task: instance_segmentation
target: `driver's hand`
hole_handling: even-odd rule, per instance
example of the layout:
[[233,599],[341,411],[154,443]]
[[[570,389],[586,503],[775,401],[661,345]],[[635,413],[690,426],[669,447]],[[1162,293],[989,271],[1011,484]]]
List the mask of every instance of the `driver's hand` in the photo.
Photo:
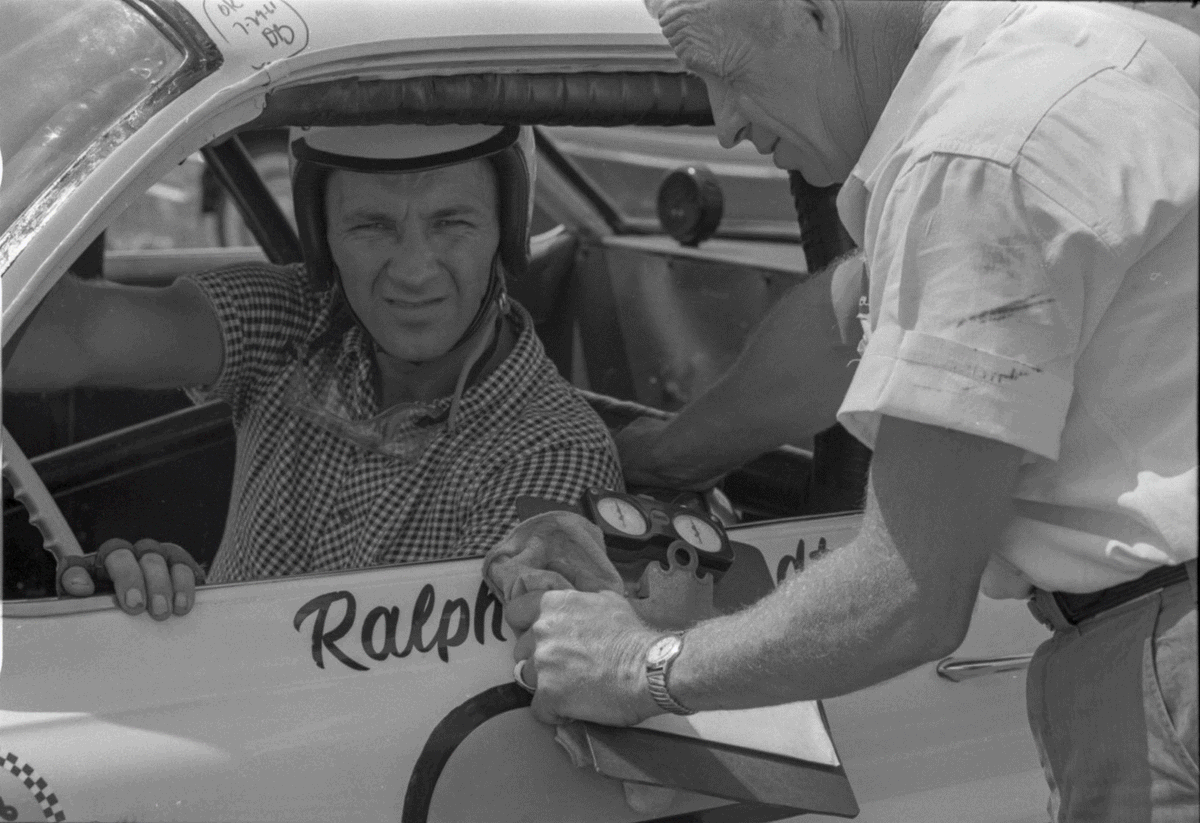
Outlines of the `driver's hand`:
[[98,584],[112,583],[118,608],[135,615],[147,610],[155,620],[166,620],[172,613],[179,616],[189,613],[195,601],[195,587],[203,581],[203,571],[192,557],[178,545],[143,538],[132,545],[129,541],[113,538],[102,544],[97,552],[80,558],[68,558],[59,578],[62,591],[69,595],[83,597],[95,594]]

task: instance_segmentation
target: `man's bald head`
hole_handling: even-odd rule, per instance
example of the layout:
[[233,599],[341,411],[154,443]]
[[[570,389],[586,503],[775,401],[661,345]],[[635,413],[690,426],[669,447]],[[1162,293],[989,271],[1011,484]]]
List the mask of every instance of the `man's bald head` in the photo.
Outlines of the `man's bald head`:
[[800,170],[813,184],[824,185],[844,179],[858,157],[919,40],[944,2],[883,2],[879,0],[644,0],[647,9],[657,18],[668,41],[685,65],[705,80],[722,144],[728,147],[743,139],[751,140],[761,152],[772,152],[778,166]]
[[732,54],[739,54],[747,47],[775,47],[786,39],[788,30],[795,31],[794,20],[802,10],[802,5],[790,0],[645,0],[646,7],[657,19],[673,49],[688,66],[718,76],[724,76]]

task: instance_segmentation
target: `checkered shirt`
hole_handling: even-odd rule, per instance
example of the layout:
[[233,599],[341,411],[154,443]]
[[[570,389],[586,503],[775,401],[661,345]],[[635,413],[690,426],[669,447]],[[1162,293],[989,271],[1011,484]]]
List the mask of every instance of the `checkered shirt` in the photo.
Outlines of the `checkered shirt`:
[[[575,503],[589,486],[623,488],[612,439],[599,417],[560,375],[545,354],[528,314],[516,303],[513,315],[520,329],[514,349],[492,373],[463,393],[456,430],[441,429],[418,459],[404,460],[367,450],[312,423],[290,406],[287,390],[296,369],[310,368],[304,353],[335,319],[335,290],[314,285],[301,266],[242,265],[190,277],[215,307],[222,333],[225,358],[216,384],[190,392],[195,400],[221,399],[230,404],[237,436],[237,458],[230,506],[223,541],[208,575],[209,582],[226,582],[311,572],[482,555],[517,522],[514,500],[522,494]],[[357,325],[345,332],[326,355],[334,358],[339,393],[359,420],[378,414],[371,340]],[[449,396],[434,402],[435,412],[449,407]]]

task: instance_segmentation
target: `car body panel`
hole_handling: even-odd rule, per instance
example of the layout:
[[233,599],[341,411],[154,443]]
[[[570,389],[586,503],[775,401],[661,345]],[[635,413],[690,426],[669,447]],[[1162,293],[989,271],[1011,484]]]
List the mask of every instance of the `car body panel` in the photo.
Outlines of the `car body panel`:
[[[437,722],[469,698],[512,678],[512,632],[498,620],[502,609],[482,584],[478,558],[203,587],[190,617],[162,622],[129,618],[103,596],[73,601],[44,600],[8,604],[3,622],[4,656],[0,687],[2,748],[37,766],[71,819],[397,819],[416,758]],[[553,731],[522,710],[488,721],[456,755],[434,789],[433,820],[645,820],[627,806],[618,783],[574,766],[553,741]],[[800,533],[813,545],[836,546],[854,536],[858,516],[790,522],[787,540],[763,542],[767,568],[778,568]],[[704,796],[680,794],[669,814],[726,804]],[[821,727],[807,730],[820,757],[828,745]],[[732,528],[732,539],[755,542],[756,527]]]
[[[629,237],[614,234],[599,244],[585,244],[576,265],[576,300],[590,309],[579,313],[584,328],[583,351],[592,388],[603,393],[635,400],[658,409],[677,410],[711,386],[737,357],[751,331],[779,297],[792,288],[820,290],[828,286],[809,279],[799,247],[734,240],[709,241],[702,249],[690,250],[659,237]],[[608,299],[618,324],[608,328],[606,313],[594,310]],[[818,324],[806,324],[815,342]]]

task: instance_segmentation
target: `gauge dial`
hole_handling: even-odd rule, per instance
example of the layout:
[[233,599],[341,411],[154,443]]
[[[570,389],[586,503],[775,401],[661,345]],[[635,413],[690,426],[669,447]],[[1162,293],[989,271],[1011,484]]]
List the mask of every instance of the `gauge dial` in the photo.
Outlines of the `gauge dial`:
[[599,514],[609,526],[627,535],[636,536],[644,534],[647,530],[647,521],[637,506],[625,499],[614,497],[606,497],[596,502],[596,508]]
[[671,520],[675,530],[684,541],[701,551],[712,553],[718,553],[722,547],[722,542],[719,534],[713,526],[698,516],[686,513],[677,515]]

